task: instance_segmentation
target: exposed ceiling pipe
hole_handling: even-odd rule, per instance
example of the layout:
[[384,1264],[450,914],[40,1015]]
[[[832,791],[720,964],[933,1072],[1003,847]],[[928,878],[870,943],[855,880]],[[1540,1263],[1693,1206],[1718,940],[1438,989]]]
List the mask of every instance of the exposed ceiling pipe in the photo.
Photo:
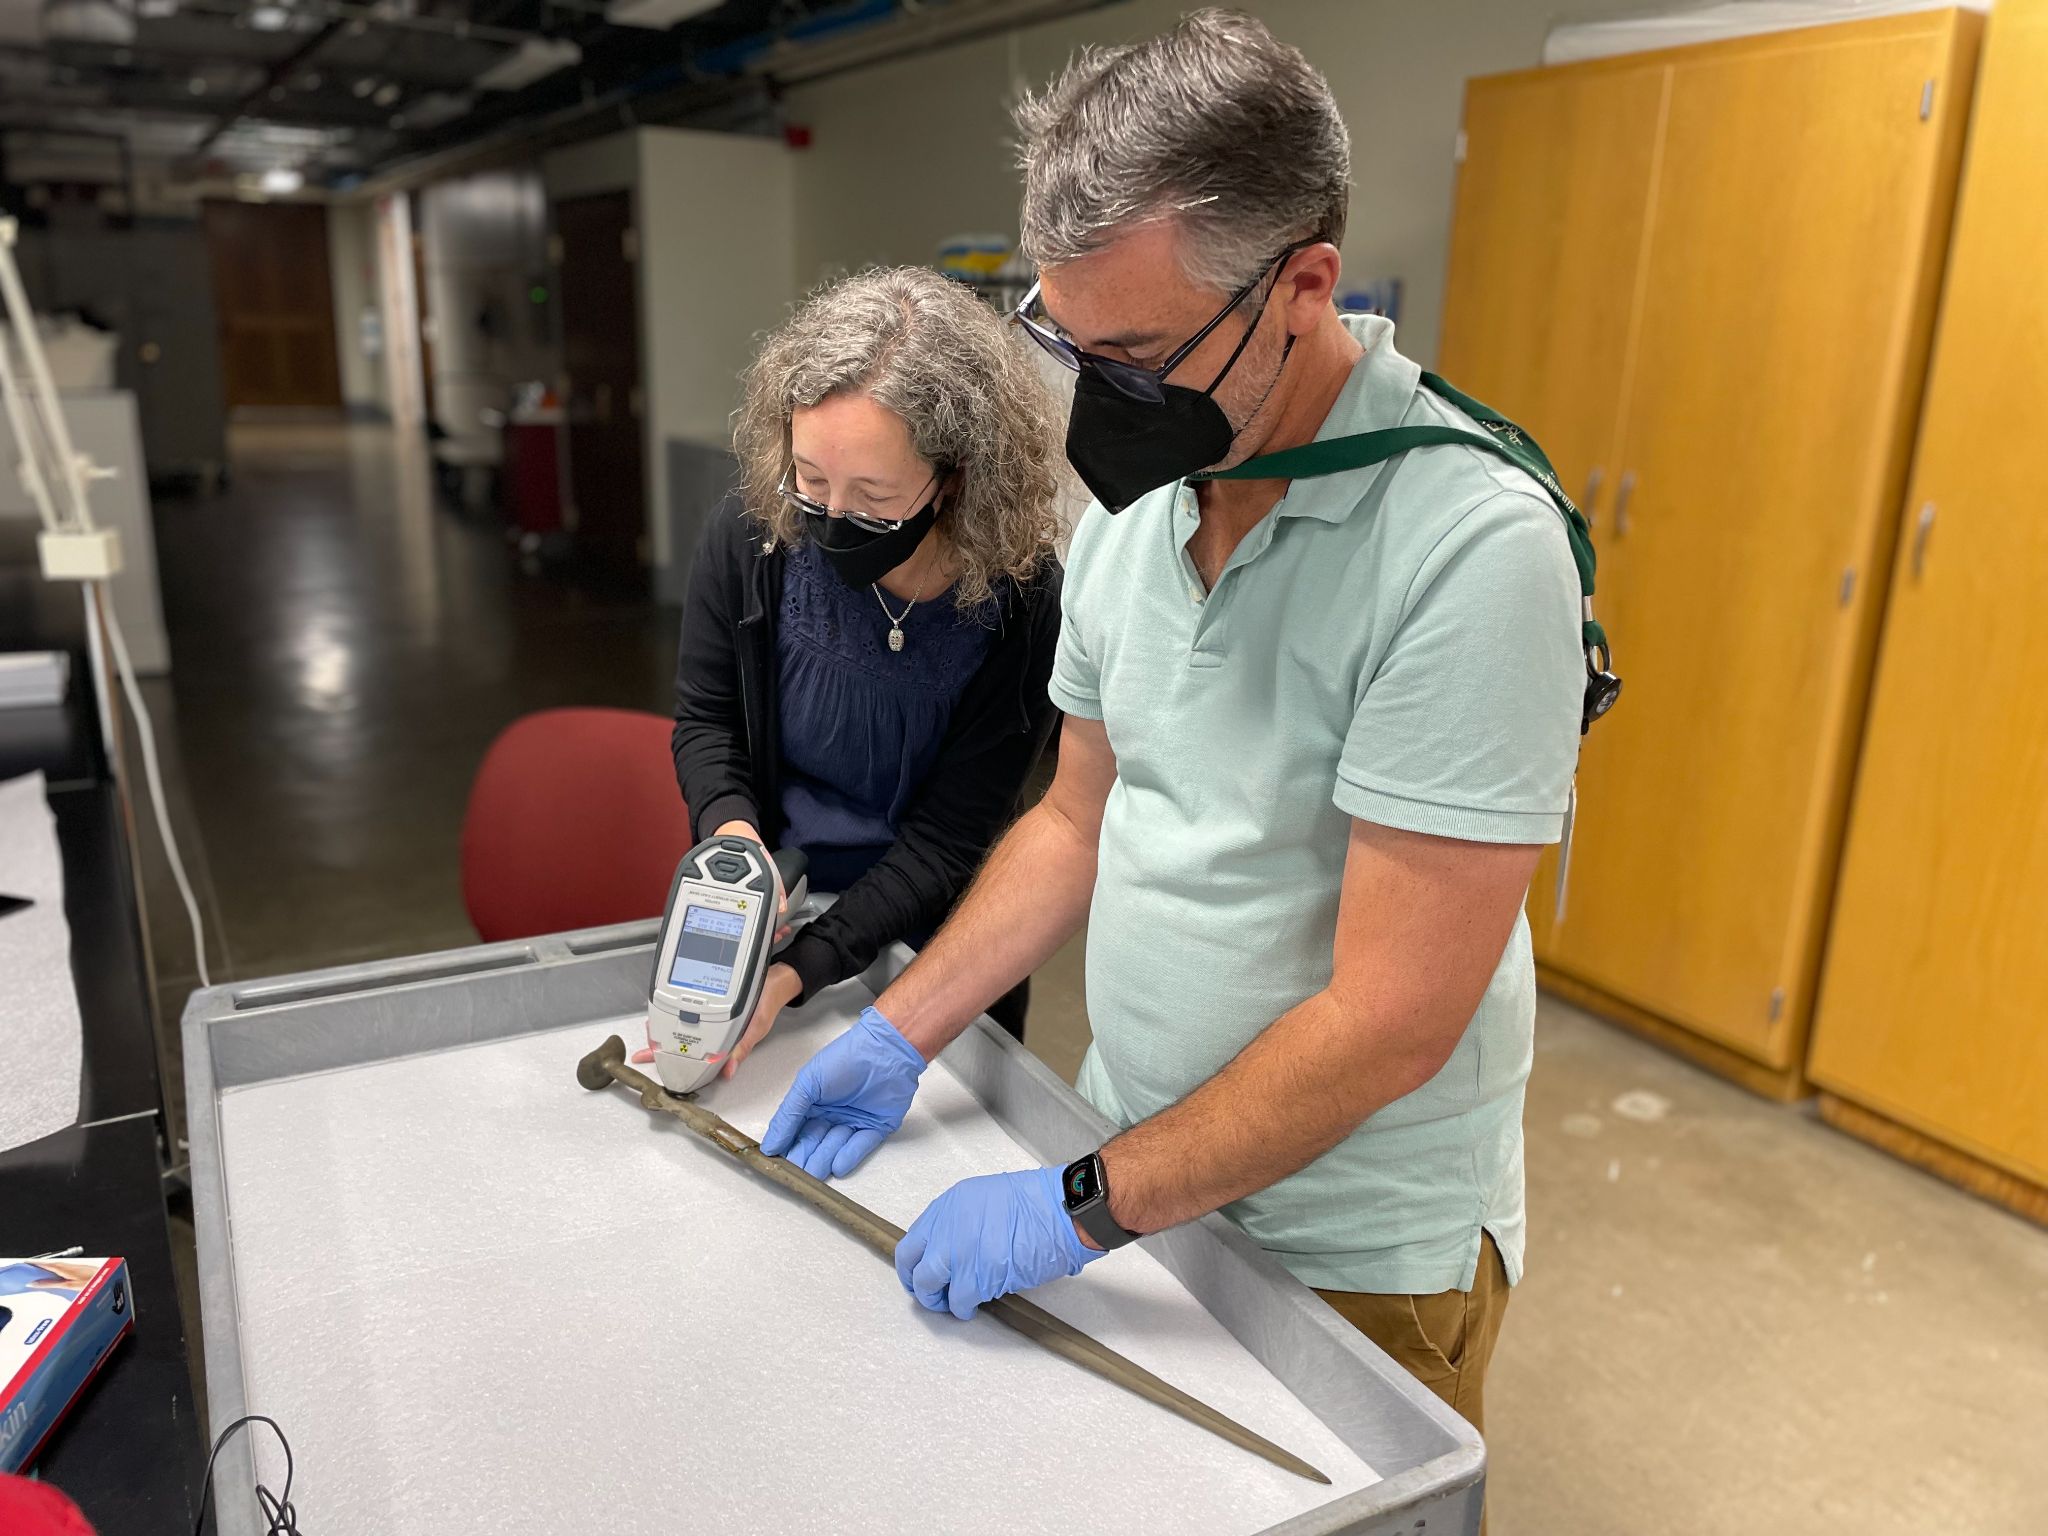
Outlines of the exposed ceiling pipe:
[[[636,93],[632,87],[622,87],[538,118],[520,122],[450,148],[406,159],[370,176],[352,190],[365,196],[407,191],[444,178],[486,168],[536,150],[557,147],[604,130],[598,120],[624,113]],[[633,126],[640,119],[621,116],[615,127]]]
[[1087,10],[1104,8],[1118,0],[1017,0],[992,7],[1002,15],[964,14],[964,7],[950,7],[945,10],[917,7],[907,0],[905,17],[922,17],[903,37],[879,38],[867,35],[775,53],[763,61],[760,72],[771,73],[780,85],[815,82],[854,69],[979,38],[992,32],[1024,27]]
[[[491,24],[427,16],[410,16],[381,8],[348,4],[314,4],[301,6],[303,14],[326,18],[325,23],[302,44],[269,66],[263,81],[222,114],[194,148],[193,155],[204,154],[233,124],[248,116],[261,116],[260,105],[287,82],[342,31],[362,32],[371,24],[399,30],[414,30],[515,47],[543,34],[515,30]],[[602,6],[578,4],[566,8],[602,13]]]
[[[546,0],[547,9],[585,15],[594,21],[605,21],[608,6],[605,0]],[[495,9],[495,13],[501,15],[518,7],[519,0],[503,0]]]
[[204,153],[230,128],[282,86],[336,36],[346,29],[348,23],[338,20],[330,22],[311,35],[301,44],[270,65],[262,82],[224,112],[205,133],[192,151],[195,155]]
[[[470,21],[434,15],[405,14],[370,4],[351,3],[347,0],[307,0],[295,7],[296,13],[327,22],[342,21],[358,32],[375,28],[513,46],[532,38],[553,35],[547,32],[507,26],[497,21]],[[185,0],[180,9],[193,14],[236,20],[246,12],[243,6],[218,0]],[[598,19],[602,17],[602,5],[566,3],[562,0],[549,0],[554,7]]]
[[782,85],[818,81],[839,73],[1118,3],[1114,0],[961,0],[944,8],[912,3],[868,24],[859,34],[814,44],[791,43],[781,32],[767,31],[712,51],[744,60],[733,75],[689,79],[689,64],[670,66],[537,119],[514,123],[463,144],[403,160],[366,179],[357,190],[365,196],[403,191],[539,149],[557,147],[618,126],[675,121]]

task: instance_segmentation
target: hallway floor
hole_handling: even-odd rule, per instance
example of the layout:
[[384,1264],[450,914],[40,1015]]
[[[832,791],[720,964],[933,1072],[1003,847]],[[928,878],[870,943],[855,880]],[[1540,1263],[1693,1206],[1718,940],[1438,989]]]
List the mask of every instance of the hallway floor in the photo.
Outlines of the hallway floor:
[[[1557,1002],[1544,1002],[1526,1116],[1532,1244],[1489,1381],[1494,1536],[1632,1536],[1773,1531],[2034,1536],[2048,1526],[2048,1235],[1821,1126],[1809,1112],[1766,1103]],[[175,674],[148,684],[182,843],[202,898],[216,983],[472,943],[457,880],[457,836],[471,776],[493,736],[522,713],[572,703],[668,711],[676,622],[641,594],[520,574],[500,538],[431,504],[424,454],[374,426],[264,426],[236,430],[232,489],[217,498],[162,501],[155,516]],[[142,813],[147,902],[174,1103],[177,1019],[196,976],[189,933],[146,813]],[[1071,1081],[1088,1039],[1078,939],[1040,975],[1027,1042]]]

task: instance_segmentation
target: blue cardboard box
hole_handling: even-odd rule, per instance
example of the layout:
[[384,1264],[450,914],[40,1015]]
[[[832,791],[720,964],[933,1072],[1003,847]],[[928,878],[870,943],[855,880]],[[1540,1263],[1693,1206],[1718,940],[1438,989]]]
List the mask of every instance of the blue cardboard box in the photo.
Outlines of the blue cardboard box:
[[133,1324],[133,1303],[125,1259],[115,1258],[0,1260],[0,1472],[18,1472],[31,1462],[61,1418]]

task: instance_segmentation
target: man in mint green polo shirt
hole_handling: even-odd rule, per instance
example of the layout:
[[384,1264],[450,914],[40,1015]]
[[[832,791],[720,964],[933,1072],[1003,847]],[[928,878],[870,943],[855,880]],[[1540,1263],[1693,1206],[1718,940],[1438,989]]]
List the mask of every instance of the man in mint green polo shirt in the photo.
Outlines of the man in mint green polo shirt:
[[1321,75],[1249,18],[1203,12],[1149,43],[1085,55],[1020,111],[1025,157],[1024,239],[1043,281],[1019,319],[1078,375],[1068,454],[1097,497],[1073,540],[1051,696],[1067,714],[1054,787],[1004,838],[952,920],[859,1024],[804,1067],[763,1143],[823,1176],[848,1172],[900,1123],[924,1063],[1088,919],[1087,997],[1095,1036],[1078,1087],[1125,1132],[1074,1166],[966,1180],[933,1202],[898,1248],[898,1274],[923,1303],[965,1316],[988,1297],[1070,1273],[1124,1241],[1219,1209],[1476,1424],[1486,1363],[1524,1248],[1521,1106],[1531,1055],[1535,988],[1523,902],[1542,845],[1558,839],[1569,800],[1588,674],[1580,646],[1580,590],[1559,507],[1509,459],[1466,445],[1429,446],[1320,478],[1186,479],[1306,443],[1401,426],[1477,427],[1397,351],[1391,323],[1341,318],[1333,304],[1349,190],[1347,139]]

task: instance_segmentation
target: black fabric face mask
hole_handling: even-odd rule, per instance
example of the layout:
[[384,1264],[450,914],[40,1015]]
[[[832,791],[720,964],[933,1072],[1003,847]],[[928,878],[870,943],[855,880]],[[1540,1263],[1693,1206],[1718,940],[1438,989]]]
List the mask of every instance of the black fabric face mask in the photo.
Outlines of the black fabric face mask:
[[[1077,379],[1066,439],[1066,454],[1077,475],[1111,515],[1120,512],[1148,492],[1219,463],[1229,454],[1238,432],[1213,396],[1244,353],[1264,314],[1263,310],[1205,391],[1159,381],[1160,400],[1135,399],[1084,366]],[[1297,338],[1289,334],[1266,396],[1277,383]],[[1252,413],[1264,408],[1264,395]]]
[[1221,376],[1205,391],[1162,383],[1162,397],[1157,403],[1133,398],[1084,368],[1076,380],[1065,445],[1068,460],[1083,483],[1111,514],[1118,513],[1148,492],[1223,460],[1229,452],[1237,433],[1212,394]]
[[914,554],[938,518],[939,497],[936,493],[923,509],[884,533],[859,528],[841,516],[815,520],[810,535],[825,559],[842,581],[855,590],[872,585]]

